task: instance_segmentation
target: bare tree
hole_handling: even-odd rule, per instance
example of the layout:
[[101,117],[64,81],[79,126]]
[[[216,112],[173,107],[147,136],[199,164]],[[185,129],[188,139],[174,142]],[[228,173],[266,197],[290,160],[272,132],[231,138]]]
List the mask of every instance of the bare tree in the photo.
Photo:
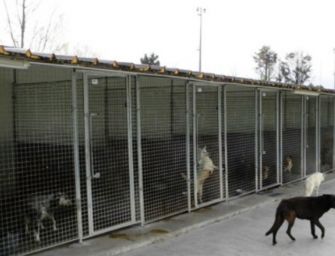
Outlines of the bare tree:
[[311,76],[312,66],[311,62],[312,58],[310,55],[302,53],[303,52],[292,52],[286,55],[285,62],[281,62],[280,67],[280,72],[283,79],[286,83],[299,84],[301,85],[307,83]]
[[57,13],[56,10],[52,10],[48,15],[48,21],[42,21],[34,20],[34,17],[38,17],[41,13],[40,7],[42,2],[41,0],[36,1],[30,0],[16,0],[15,1],[2,0],[6,18],[6,27],[13,46],[23,48],[28,47],[36,51],[59,51],[63,48],[65,44],[61,43],[57,40],[57,34],[62,28],[62,16]]

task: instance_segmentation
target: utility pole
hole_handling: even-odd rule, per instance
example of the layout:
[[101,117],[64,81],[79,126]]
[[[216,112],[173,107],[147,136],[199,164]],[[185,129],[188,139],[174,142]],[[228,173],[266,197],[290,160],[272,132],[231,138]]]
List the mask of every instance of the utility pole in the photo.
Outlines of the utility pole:
[[198,7],[197,10],[197,12],[200,18],[200,30],[199,47],[199,72],[201,72],[202,66],[202,17],[204,12],[205,14],[206,10],[207,9],[200,7]]

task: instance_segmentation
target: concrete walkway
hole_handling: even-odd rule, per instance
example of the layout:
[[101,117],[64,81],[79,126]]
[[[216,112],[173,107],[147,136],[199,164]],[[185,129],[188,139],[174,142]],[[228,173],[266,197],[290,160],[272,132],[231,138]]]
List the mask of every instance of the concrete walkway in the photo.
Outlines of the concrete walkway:
[[[108,256],[121,254],[134,256],[167,255],[234,255],[269,255],[269,248],[276,255],[283,255],[283,251],[277,248],[285,249],[292,246],[297,249],[301,247],[300,239],[306,243],[301,249],[308,248],[312,241],[309,229],[309,223],[297,221],[292,232],[296,237],[298,241],[292,245],[282,228],[278,238],[278,245],[274,249],[271,244],[271,238],[263,235],[273,222],[275,209],[280,199],[303,194],[303,183],[299,182],[274,189],[270,191],[254,194],[238,199],[201,209],[191,213],[177,216],[142,227],[137,226],[88,240],[82,245],[75,243],[40,253],[41,256],[53,256],[57,255],[82,256]],[[326,239],[319,243],[328,248],[332,242],[335,238],[335,222],[335,212],[325,216],[322,221],[327,229]],[[335,174],[329,174],[320,192],[335,193]],[[289,251],[284,255],[299,255]],[[322,255],[315,251],[313,255]],[[332,233],[330,226],[334,226]],[[303,253],[307,255],[313,254]]]

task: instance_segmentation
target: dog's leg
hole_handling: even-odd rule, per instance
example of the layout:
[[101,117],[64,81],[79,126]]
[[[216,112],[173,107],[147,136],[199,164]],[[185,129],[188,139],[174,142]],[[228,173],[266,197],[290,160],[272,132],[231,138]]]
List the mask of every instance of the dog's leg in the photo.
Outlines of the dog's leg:
[[322,235],[321,233],[321,238],[324,238],[325,233],[325,229],[318,219],[314,221],[315,225],[319,227],[321,231]]
[[203,185],[204,184],[200,183],[198,185],[198,199],[200,203],[203,203],[202,199],[203,193]]
[[43,224],[43,219],[39,219],[37,223],[38,227],[38,229],[45,229],[44,225]]
[[25,234],[27,235],[29,232],[29,221],[28,217],[25,217]]
[[50,218],[52,220],[53,224],[53,231],[57,231],[56,221],[53,215],[50,215],[49,219]]
[[279,229],[282,225],[284,221],[284,219],[280,213],[276,213],[275,221],[273,225],[267,233],[266,231],[266,236],[272,233],[273,235],[273,245],[276,245],[277,241],[276,240],[276,235]]
[[290,238],[294,241],[295,241],[295,238],[292,236],[291,231],[291,230],[293,226],[295,221],[295,217],[296,217],[294,212],[289,212],[286,217],[286,218],[288,222],[288,227],[286,232]]
[[310,221],[311,229],[311,233],[314,239],[317,239],[318,237],[315,233],[315,224],[313,220]]
[[315,186],[316,196],[318,196],[319,192],[319,186],[317,185]]
[[310,183],[307,183],[306,181],[305,188],[305,196],[310,196],[311,195],[313,190],[312,191]]
[[41,224],[37,223],[37,229],[38,230],[34,229],[34,233],[35,241],[39,243],[40,241],[40,225]]

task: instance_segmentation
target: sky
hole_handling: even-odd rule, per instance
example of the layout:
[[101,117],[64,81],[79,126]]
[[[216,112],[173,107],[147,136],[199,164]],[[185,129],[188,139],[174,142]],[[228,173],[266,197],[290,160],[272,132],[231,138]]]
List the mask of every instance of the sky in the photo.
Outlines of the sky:
[[[94,55],[100,58],[137,63],[144,54],[153,52],[158,55],[161,65],[183,69],[198,70],[199,26],[199,17],[196,11],[197,7],[207,8],[203,17],[202,71],[226,75],[231,75],[252,78],[258,78],[253,57],[258,50],[264,45],[270,46],[283,60],[287,53],[294,51],[301,51],[312,56],[313,69],[311,82],[332,89],[334,85],[335,39],[335,2],[331,0],[252,0],[177,0],[162,1],[146,0],[137,1],[123,0],[97,0],[93,1],[73,0],[37,0],[40,4],[38,12],[32,19],[36,19],[40,23],[45,22],[53,10],[57,10],[57,14],[61,14],[63,18],[63,25],[58,33],[57,39],[69,44],[68,54],[79,53],[83,55]],[[11,45],[6,29],[6,22],[3,8],[0,8],[0,44]]]

